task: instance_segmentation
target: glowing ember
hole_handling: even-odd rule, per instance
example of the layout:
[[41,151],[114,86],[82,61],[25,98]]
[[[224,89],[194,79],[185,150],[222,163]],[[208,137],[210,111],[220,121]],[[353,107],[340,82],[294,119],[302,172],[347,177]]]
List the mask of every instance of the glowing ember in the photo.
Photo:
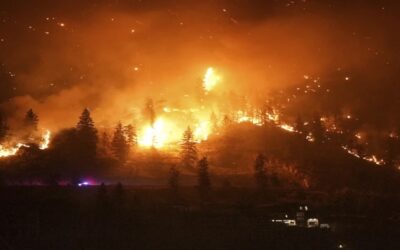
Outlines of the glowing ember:
[[289,132],[295,132],[295,131],[294,127],[291,126],[287,124],[282,124],[280,125],[279,126],[279,127]]
[[363,157],[364,161],[365,160],[373,163],[377,165],[384,165],[385,163],[385,161],[381,159],[379,159],[374,155],[370,156]]
[[310,142],[314,142],[315,140],[315,139],[312,133],[310,133],[306,136],[306,140]]
[[217,84],[220,80],[220,78],[217,74],[216,76],[214,69],[211,67],[209,68],[208,68],[204,77],[203,82],[204,89],[208,92],[212,90]]
[[378,159],[375,155],[367,156],[361,156],[356,150],[352,149],[347,146],[342,146],[343,149],[347,151],[346,152],[360,159],[362,159],[380,166],[385,164],[385,161],[382,159]]
[[275,111],[272,113],[267,113],[268,120],[272,121],[273,122],[278,122],[279,120],[279,116]]

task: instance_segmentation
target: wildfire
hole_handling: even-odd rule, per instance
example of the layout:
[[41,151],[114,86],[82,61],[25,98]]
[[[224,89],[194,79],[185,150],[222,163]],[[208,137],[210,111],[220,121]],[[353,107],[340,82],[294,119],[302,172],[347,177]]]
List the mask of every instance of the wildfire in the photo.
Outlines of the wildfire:
[[51,136],[51,131],[49,130],[45,130],[47,131],[43,134],[42,139],[42,141],[40,145],[39,146],[40,149],[43,150],[47,149],[49,145]]
[[16,146],[12,147],[5,147],[1,145],[0,146],[0,158],[7,157],[11,156],[16,155],[16,154],[21,147],[28,147],[30,146],[20,143],[19,142]]
[[194,136],[196,141],[199,142],[207,140],[210,133],[210,125],[209,121],[203,121],[198,124],[197,125],[194,131]]
[[215,87],[220,80],[221,79],[220,76],[216,75],[216,74],[213,68],[211,67],[210,66],[207,70],[203,80],[203,86],[206,91],[209,92]]
[[374,155],[370,156],[363,157],[364,160],[371,162],[377,165],[381,165],[380,166],[385,164],[385,161],[383,159],[379,159]]
[[248,115],[244,112],[240,110],[237,113],[238,119],[237,117],[237,121],[238,123],[249,122],[257,126],[261,126],[262,124],[262,122],[260,118],[254,117]]
[[273,122],[278,122],[279,120],[279,115],[274,111],[271,113],[267,113],[268,120],[272,121]]
[[291,126],[287,124],[282,124],[278,126],[280,127],[280,128],[285,130],[289,132],[296,132],[293,126]]
[[352,149],[347,146],[342,146],[342,147],[345,151],[351,155],[352,155],[357,158],[365,160],[380,166],[385,164],[385,161],[382,159],[378,159],[375,155],[367,156],[361,156],[356,150]]
[[141,146],[147,147],[162,148],[165,144],[167,141],[167,134],[165,121],[162,119],[157,119],[154,124],[150,126],[150,125],[146,127],[143,129],[143,133],[141,137],[138,142]]
[[[17,153],[22,147],[29,148],[30,146],[20,142],[21,143],[18,143],[14,146],[8,146],[0,145],[0,158],[8,157],[16,155]],[[41,139],[41,143],[39,145],[39,149],[43,150],[47,149],[50,143],[51,137],[51,132],[50,130],[46,130]]]

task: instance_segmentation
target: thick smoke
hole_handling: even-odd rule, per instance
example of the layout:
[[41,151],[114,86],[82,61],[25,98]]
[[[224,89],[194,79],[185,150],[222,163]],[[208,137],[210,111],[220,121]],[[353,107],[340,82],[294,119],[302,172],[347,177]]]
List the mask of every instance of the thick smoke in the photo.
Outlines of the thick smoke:
[[119,120],[126,122],[139,119],[144,100],[149,97],[153,98],[159,106],[198,104],[195,98],[201,91],[201,79],[207,67],[214,66],[222,76],[222,84],[215,90],[220,93],[229,92],[246,93],[252,97],[267,96],[270,91],[298,84],[305,74],[323,78],[330,75],[338,69],[358,75],[360,79],[352,89],[361,87],[363,78],[373,79],[368,84],[376,84],[383,76],[394,75],[399,62],[392,54],[398,54],[395,45],[399,38],[394,32],[398,19],[395,15],[398,4],[389,2],[379,5],[362,2],[353,4],[306,1],[296,1],[285,3],[258,1],[204,1],[200,2],[172,1],[109,1],[70,1],[59,6],[51,1],[44,1],[40,8],[31,3],[19,2],[4,4],[3,25],[5,37],[0,55],[3,64],[2,70],[16,75],[5,80],[5,87],[14,89],[12,97],[6,89],[1,97],[5,101],[2,106],[16,121],[31,107],[39,113],[42,125],[53,130],[74,125],[81,110],[85,107],[90,107],[99,126],[109,126]]

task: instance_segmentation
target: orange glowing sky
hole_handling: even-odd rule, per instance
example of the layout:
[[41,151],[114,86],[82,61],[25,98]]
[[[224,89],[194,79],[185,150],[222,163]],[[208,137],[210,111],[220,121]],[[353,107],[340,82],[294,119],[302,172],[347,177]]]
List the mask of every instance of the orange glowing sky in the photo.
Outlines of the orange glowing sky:
[[398,5],[396,1],[384,1],[380,3],[368,3],[356,0],[352,4],[333,1],[238,1],[106,1],[94,0],[83,3],[79,1],[68,1],[56,4],[51,1],[42,1],[38,4],[21,1],[2,1],[0,49],[3,109],[17,119],[31,106],[40,114],[42,126],[54,129],[74,125],[82,107],[90,107],[99,126],[109,126],[119,120],[128,121],[140,118],[142,105],[146,98],[153,98],[159,111],[166,106],[182,108],[201,106],[204,74],[208,67],[213,67],[222,78],[210,98],[217,98],[219,94],[234,92],[248,95],[255,99],[274,90],[297,84],[305,75],[326,77],[339,69],[352,75],[362,72],[372,79],[380,79],[387,74],[392,75],[398,67],[396,43],[399,39],[396,30]]

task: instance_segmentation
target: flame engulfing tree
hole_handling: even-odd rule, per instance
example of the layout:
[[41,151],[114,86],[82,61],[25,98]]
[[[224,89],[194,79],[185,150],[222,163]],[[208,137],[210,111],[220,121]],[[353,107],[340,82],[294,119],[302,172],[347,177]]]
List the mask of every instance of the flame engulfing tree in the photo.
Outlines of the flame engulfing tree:
[[82,113],[79,119],[79,121],[76,127],[77,133],[77,138],[79,139],[80,143],[79,143],[81,151],[83,155],[83,157],[86,157],[89,161],[94,159],[96,157],[97,147],[97,143],[98,139],[97,135],[97,131],[95,127],[94,123],[91,117],[90,112],[87,108],[85,108]]
[[227,115],[226,116],[225,114],[222,122],[222,126],[225,130],[229,128],[233,123],[232,119]]
[[188,168],[194,168],[197,160],[198,159],[196,143],[194,139],[194,135],[193,132],[189,126],[188,126],[183,135],[183,136],[181,144],[181,153],[180,151],[181,159],[181,163],[183,167]]
[[114,156],[119,160],[121,164],[124,164],[128,156],[129,152],[129,146],[126,138],[124,132],[124,128],[121,123],[118,123],[115,129],[111,145]]
[[207,198],[208,195],[211,188],[211,183],[208,170],[208,161],[206,157],[203,157],[198,163],[198,186],[201,198],[203,199]]
[[264,155],[262,154],[258,154],[255,161],[254,168],[255,172],[255,176],[256,184],[259,189],[265,189],[265,188],[267,185],[267,177],[265,169],[265,165],[266,159]]
[[154,125],[156,116],[155,111],[154,103],[152,99],[150,98],[146,100],[144,110],[144,115],[149,122],[152,127]]
[[24,120],[24,128],[26,133],[25,135],[26,139],[32,139],[32,137],[35,137],[38,129],[38,125],[39,119],[37,113],[36,115],[32,109],[29,109],[26,114]]
[[0,115],[0,143],[4,142],[4,141],[7,137],[9,128],[8,127],[7,122],[5,118],[2,114],[1,112]]

